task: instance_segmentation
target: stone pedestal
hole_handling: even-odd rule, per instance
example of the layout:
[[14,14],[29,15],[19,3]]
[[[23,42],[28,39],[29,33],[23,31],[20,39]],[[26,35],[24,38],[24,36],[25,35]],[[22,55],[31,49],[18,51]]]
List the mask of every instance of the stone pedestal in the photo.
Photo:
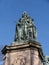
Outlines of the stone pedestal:
[[41,47],[41,46],[38,42],[34,41],[33,42],[29,42],[24,44],[15,45],[11,46],[13,45],[9,46],[5,46],[2,51],[2,52],[4,55],[4,60],[3,58],[4,62],[4,65],[43,65],[43,53]]

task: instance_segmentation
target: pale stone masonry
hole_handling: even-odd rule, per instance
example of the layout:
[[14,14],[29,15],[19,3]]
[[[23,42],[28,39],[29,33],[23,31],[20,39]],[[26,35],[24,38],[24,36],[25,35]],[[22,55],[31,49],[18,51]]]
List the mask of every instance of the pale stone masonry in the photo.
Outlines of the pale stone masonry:
[[4,55],[4,65],[43,65],[43,56],[42,58],[43,54],[42,49],[41,50],[41,45],[37,44],[38,42],[33,41],[31,44],[31,42],[24,44],[17,45],[9,46],[5,46],[2,51],[2,52]]

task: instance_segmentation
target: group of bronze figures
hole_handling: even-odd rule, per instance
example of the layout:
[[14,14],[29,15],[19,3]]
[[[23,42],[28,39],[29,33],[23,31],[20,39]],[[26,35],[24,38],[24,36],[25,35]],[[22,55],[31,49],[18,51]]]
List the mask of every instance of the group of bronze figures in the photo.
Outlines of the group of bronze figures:
[[20,41],[21,43],[21,41],[34,40],[36,39],[36,28],[33,21],[35,21],[33,19],[28,16],[26,12],[25,11],[22,15],[22,19],[21,17],[16,25],[16,32],[14,41]]

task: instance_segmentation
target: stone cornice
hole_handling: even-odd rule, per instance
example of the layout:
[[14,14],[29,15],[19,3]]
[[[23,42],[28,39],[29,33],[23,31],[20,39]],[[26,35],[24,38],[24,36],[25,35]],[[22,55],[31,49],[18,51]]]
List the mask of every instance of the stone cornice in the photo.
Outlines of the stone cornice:
[[24,48],[28,48],[32,47],[41,48],[41,46],[38,42],[32,41],[34,42],[22,43],[24,44],[12,45],[10,46],[6,45],[2,50],[3,55],[4,54],[8,51],[11,50],[15,50]]

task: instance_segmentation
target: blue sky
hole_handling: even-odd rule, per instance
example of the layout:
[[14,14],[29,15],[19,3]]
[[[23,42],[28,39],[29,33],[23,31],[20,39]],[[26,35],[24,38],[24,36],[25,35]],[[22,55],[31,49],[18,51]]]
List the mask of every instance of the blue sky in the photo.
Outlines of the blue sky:
[[17,22],[19,18],[21,18],[23,12],[26,11],[27,11],[28,15],[32,17],[30,18],[34,18],[34,22],[37,28],[37,40],[41,43],[43,50],[43,51],[45,55],[49,55],[49,0],[0,0],[0,47],[4,47],[5,45],[9,45],[13,42],[15,33],[15,27]]

